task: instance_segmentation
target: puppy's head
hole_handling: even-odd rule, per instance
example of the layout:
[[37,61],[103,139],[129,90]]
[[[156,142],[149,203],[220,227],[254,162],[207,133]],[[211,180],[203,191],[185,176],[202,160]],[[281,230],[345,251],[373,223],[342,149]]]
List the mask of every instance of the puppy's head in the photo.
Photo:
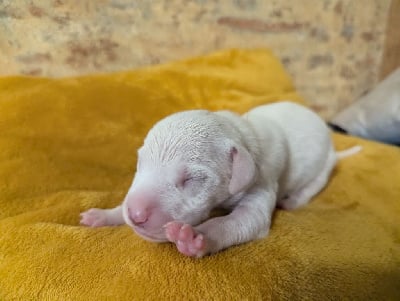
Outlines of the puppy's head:
[[231,196],[244,190],[253,182],[255,175],[255,165],[251,156],[244,146],[240,144],[240,139],[228,121],[212,112],[200,111],[188,111],[172,115],[162,120],[151,129],[138,153],[138,161],[136,175],[123,204],[123,212],[125,221],[140,235],[146,239],[154,241],[166,241],[163,226],[168,222],[176,220],[193,225],[197,225],[208,217],[211,210],[216,207]]

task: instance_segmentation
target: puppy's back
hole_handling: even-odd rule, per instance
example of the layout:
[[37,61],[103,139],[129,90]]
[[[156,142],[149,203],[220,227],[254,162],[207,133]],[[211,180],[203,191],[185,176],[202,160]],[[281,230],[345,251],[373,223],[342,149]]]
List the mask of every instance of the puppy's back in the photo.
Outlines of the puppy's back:
[[[334,152],[331,140],[329,129],[321,118],[316,113],[305,107],[289,101],[283,101],[254,108],[242,117],[246,119],[257,127],[263,127],[259,131],[260,133],[263,129],[267,130],[271,123],[274,127],[278,127],[283,136],[282,139],[286,140],[288,154],[286,165],[286,176],[285,183],[281,183],[284,187],[286,192],[297,189],[312,180],[319,172],[323,167],[331,152]],[[267,140],[265,147],[270,147]]]

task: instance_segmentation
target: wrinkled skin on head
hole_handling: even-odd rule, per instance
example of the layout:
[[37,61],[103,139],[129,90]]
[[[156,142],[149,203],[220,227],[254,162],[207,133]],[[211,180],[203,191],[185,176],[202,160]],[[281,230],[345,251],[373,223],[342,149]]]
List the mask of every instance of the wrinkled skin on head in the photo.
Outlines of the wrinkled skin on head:
[[137,171],[132,185],[128,192],[123,204],[123,213],[125,221],[140,235],[146,239],[154,241],[167,241],[162,226],[171,221],[176,220],[192,225],[196,225],[208,218],[211,210],[230,197],[229,184],[231,179],[232,161],[230,150],[231,141],[226,137],[226,131],[223,124],[216,115],[207,111],[189,111],[169,116],[158,123],[151,129],[138,153]]

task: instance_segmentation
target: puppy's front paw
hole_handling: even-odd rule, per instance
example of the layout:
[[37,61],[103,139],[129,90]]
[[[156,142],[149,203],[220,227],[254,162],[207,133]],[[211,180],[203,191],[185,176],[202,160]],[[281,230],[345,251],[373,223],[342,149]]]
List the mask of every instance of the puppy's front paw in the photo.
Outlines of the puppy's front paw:
[[105,210],[94,208],[93,208],[80,214],[81,220],[80,219],[80,224],[92,227],[99,227],[107,225],[107,219],[106,212],[103,211]]
[[165,232],[167,239],[171,242],[176,244],[178,251],[187,256],[194,257],[201,257],[205,255],[207,251],[207,244],[205,238],[203,234],[197,232],[191,225],[182,223],[180,222],[174,221],[168,223],[165,227]]

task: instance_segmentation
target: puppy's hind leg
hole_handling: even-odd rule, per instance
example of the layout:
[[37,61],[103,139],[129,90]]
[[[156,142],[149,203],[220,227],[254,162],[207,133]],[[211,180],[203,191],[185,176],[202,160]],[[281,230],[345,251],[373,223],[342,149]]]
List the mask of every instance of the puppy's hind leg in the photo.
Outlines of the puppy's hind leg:
[[286,198],[282,200],[278,203],[278,206],[286,210],[290,210],[295,209],[309,202],[309,200],[322,190],[328,181],[330,174],[336,163],[337,157],[334,151],[332,151],[329,156],[324,167],[321,171],[318,176],[305,186],[299,190],[294,192]]

